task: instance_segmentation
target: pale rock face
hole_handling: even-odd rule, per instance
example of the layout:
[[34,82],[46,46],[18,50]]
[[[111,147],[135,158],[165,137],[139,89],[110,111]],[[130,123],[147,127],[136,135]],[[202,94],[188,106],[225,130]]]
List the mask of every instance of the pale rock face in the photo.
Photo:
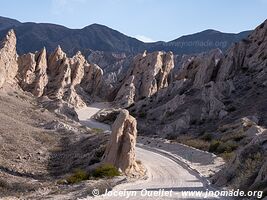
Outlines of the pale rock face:
[[82,52],[77,52],[77,54],[69,59],[59,46],[47,59],[45,47],[41,52],[37,52],[34,54],[30,53],[19,57],[19,72],[17,76],[20,85],[23,89],[28,91],[39,97],[46,96],[53,100],[60,100],[67,103],[71,106],[78,108],[82,107],[91,102],[93,97],[97,94],[101,87],[103,72],[96,64],[89,64],[81,53]]
[[[154,94],[161,89],[168,86],[168,81],[169,75],[174,66],[174,60],[173,55],[170,51],[169,53],[159,52],[148,53],[144,52],[144,53],[139,55],[134,58],[132,66],[124,80],[124,81],[116,96],[115,100],[118,101],[126,106],[130,105],[133,101],[137,101],[145,97],[148,97]],[[125,98],[126,95],[129,99]],[[119,100],[123,99],[123,101]]]
[[215,49],[203,55],[197,56],[190,59],[186,62],[183,65],[181,70],[177,74],[175,79],[177,80],[186,79],[184,78],[189,79],[193,81],[193,87],[195,88],[199,88],[203,87],[203,85],[211,81],[212,77],[216,71],[220,59],[222,58],[223,54],[220,49]]
[[19,70],[17,76],[17,78],[19,82],[19,84],[24,90],[29,91],[38,97],[42,96],[44,92],[44,90],[48,82],[48,78],[46,72],[47,68],[46,49],[45,48],[39,53],[34,54],[30,53],[20,56],[18,59]]
[[233,78],[237,72],[241,70],[246,71],[253,71],[262,69],[263,66],[266,66],[267,62],[267,31],[266,33],[267,27],[267,21],[266,21],[257,27],[249,37],[234,45],[227,53],[227,57],[223,61],[223,62],[220,66],[217,77],[217,81],[222,81]]
[[84,75],[83,79],[81,83],[81,85],[85,91],[94,96],[94,95],[98,95],[101,87],[103,74],[103,71],[98,65],[89,63],[91,64],[86,63],[84,67]]
[[22,89],[27,90],[28,85],[30,85],[34,82],[35,78],[35,73],[36,65],[35,54],[31,53],[29,53],[18,57],[18,61],[19,69],[17,77],[22,88]]
[[46,94],[49,98],[54,99],[63,99],[63,96],[68,89],[68,85],[69,87],[71,83],[71,70],[69,60],[66,56],[66,54],[62,51],[60,47],[58,47],[53,54],[50,55],[48,61],[48,65],[47,74],[48,72],[49,81],[47,87]]
[[46,71],[47,73],[47,63],[46,50],[44,47],[43,50],[38,54],[37,55],[36,60],[37,58],[36,72],[36,76],[35,85],[34,89],[32,93],[36,96],[39,97],[43,95],[44,91],[45,88],[48,83],[48,77]]
[[136,162],[135,147],[136,143],[137,131],[136,127],[137,123],[134,117],[131,116],[127,110],[121,110],[112,126],[112,130],[111,137],[106,149],[105,153],[103,157],[103,162],[111,164],[122,170],[124,173],[129,174],[135,173],[139,171],[139,168]]
[[14,30],[10,30],[7,34],[3,41],[1,42],[0,51],[0,88],[3,87],[4,84],[7,83],[11,84],[15,82],[15,79],[14,79],[17,73],[18,69],[17,59],[16,46],[16,38]]
[[134,103],[135,101],[135,92],[136,90],[134,82],[135,76],[133,76],[133,75],[129,77],[121,87],[117,94],[116,100],[117,99],[121,100],[119,101],[122,102],[126,102],[126,105],[130,105]]
[[202,123],[206,120],[215,119],[219,117],[223,117],[228,113],[225,110],[225,106],[222,101],[222,99],[230,94],[232,90],[231,82],[217,82],[212,81],[215,73],[216,73],[219,62],[222,57],[222,52],[217,49],[202,55],[194,57],[185,62],[181,69],[178,72],[174,80],[169,86],[158,91],[150,98],[145,99],[135,103],[133,110],[139,114],[140,118],[144,118],[148,121],[139,123],[139,127],[146,132],[147,127],[152,127],[153,133],[158,134],[181,133],[188,129],[192,123]]

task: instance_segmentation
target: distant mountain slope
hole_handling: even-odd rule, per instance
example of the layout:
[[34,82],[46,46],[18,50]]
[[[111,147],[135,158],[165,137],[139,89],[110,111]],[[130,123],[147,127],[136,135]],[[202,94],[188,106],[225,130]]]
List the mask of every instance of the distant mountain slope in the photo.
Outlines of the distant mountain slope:
[[0,16],[0,31],[3,30],[8,29],[12,27],[15,27],[21,25],[21,24],[20,22],[16,20],[3,17]]
[[[145,43],[134,38],[125,35],[117,31],[105,26],[97,24],[93,24],[81,29],[70,29],[66,27],[54,24],[40,23],[20,23],[19,21],[7,18],[0,17],[0,37],[4,36],[10,28],[14,28],[18,39],[17,50],[19,54],[23,53],[32,52],[39,50],[45,46],[48,51],[53,51],[59,44],[69,54],[73,54],[79,50],[86,53],[89,49],[107,52],[124,52],[130,54],[135,54],[144,50],[153,51],[159,50],[172,51],[176,54],[187,54],[198,53],[216,48],[220,48],[223,50],[227,49],[233,42],[237,42],[246,37],[251,31],[243,32],[236,34],[223,33],[212,30],[208,30],[198,33],[181,37],[175,40],[168,42]],[[208,45],[202,44],[202,42],[212,41]]]
[[162,50],[168,51],[172,51],[176,54],[191,54],[205,52],[209,51],[216,48],[220,48],[223,51],[227,50],[233,43],[238,42],[243,39],[248,37],[248,36],[251,32],[252,31],[247,31],[241,32],[237,34],[231,33],[224,33],[214,30],[206,30],[201,32],[189,35],[183,36],[172,41],[168,42],[158,42],[151,45],[150,46],[149,51],[154,51],[159,49]]
[[91,49],[96,50],[113,52],[125,52],[130,53],[142,51],[144,48],[144,43],[134,38],[129,37],[119,32],[102,25],[94,24],[86,27],[82,29],[70,29],[60,25],[40,23],[41,24],[33,23],[21,23],[18,27],[16,23],[15,25],[11,26],[6,25],[8,28],[1,31],[0,34],[3,38],[9,28],[14,28],[18,39],[18,45],[17,47],[18,53],[25,53],[34,51],[39,50],[45,46],[49,51],[53,51],[60,44],[65,51],[69,54],[74,54],[76,51],[81,50]]

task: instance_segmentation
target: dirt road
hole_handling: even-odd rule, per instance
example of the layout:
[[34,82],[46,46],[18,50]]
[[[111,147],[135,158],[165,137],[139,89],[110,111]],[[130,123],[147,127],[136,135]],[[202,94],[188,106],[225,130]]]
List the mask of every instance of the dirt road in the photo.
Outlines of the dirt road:
[[[116,186],[113,190],[103,195],[99,196],[96,187],[95,193],[95,197],[88,197],[88,199],[114,199],[118,200],[123,199],[136,199],[140,200],[155,199],[161,200],[172,199],[179,199],[183,198],[192,199],[202,199],[205,195],[206,190],[212,190],[205,179],[200,177],[197,172],[189,169],[178,160],[169,155],[163,155],[144,146],[142,147],[136,147],[137,159],[141,161],[148,171],[147,178],[146,180],[142,180],[132,183],[127,183]],[[82,124],[95,128],[109,129],[109,126],[95,121],[89,118],[92,116],[102,108],[103,108],[109,105],[105,103],[98,103],[92,105],[77,112]],[[188,194],[190,190],[192,193]]]

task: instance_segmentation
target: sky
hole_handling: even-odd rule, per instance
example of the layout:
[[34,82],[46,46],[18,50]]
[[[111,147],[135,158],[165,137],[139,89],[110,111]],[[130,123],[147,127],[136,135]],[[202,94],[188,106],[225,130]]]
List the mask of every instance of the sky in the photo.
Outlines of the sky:
[[198,32],[208,29],[213,29],[225,32],[237,33],[245,30],[249,30],[253,29],[267,18],[267,0],[22,0],[1,1],[0,16],[16,19],[22,22],[40,22],[60,24],[70,28],[82,28],[94,23],[102,24],[119,31],[129,36],[134,37],[146,42],[159,41],[169,41],[177,38],[181,36]]

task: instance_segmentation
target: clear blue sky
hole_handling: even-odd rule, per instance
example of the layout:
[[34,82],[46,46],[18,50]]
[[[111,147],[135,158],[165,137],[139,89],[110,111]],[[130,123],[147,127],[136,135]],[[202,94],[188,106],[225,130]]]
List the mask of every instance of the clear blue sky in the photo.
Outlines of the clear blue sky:
[[267,18],[267,0],[7,0],[1,2],[0,11],[1,16],[13,18],[23,22],[46,22],[60,24],[72,28],[80,28],[95,23],[103,24],[119,31],[127,35],[143,39],[156,41],[160,40],[167,41],[174,39],[182,35],[198,32],[207,29],[214,29],[226,32],[239,32],[244,30],[253,29]]

